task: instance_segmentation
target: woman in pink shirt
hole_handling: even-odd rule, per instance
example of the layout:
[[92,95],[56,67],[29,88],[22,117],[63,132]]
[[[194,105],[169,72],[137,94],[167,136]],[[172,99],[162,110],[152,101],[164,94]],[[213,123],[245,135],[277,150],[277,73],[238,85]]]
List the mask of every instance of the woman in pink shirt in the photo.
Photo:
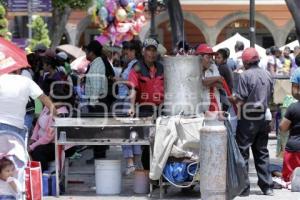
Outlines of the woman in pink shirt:
[[[37,121],[34,129],[33,134],[29,142],[29,151],[31,156],[33,160],[41,162],[42,171],[48,170],[48,162],[55,160],[55,150],[54,141],[55,131],[53,127],[54,119],[50,112],[48,108],[44,107]],[[56,97],[51,97],[51,98],[55,105],[57,110],[57,117],[69,117],[69,111],[66,105],[66,103],[69,103],[69,100],[66,102],[66,100],[58,98],[57,97],[67,96],[69,94],[66,90],[67,87],[62,85],[56,85],[60,87],[54,87],[52,95]]]

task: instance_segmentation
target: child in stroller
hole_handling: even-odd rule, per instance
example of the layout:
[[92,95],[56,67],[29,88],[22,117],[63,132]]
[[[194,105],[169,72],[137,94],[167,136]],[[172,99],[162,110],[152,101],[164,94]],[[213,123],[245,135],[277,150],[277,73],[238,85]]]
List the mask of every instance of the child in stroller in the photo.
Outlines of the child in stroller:
[[20,186],[17,179],[14,176],[15,171],[15,167],[12,161],[5,157],[1,159],[0,160],[0,199],[11,200],[16,199],[16,198],[20,192]]
[[28,154],[26,150],[26,146],[23,138],[17,133],[9,131],[0,131],[0,200],[16,200],[23,199],[23,192],[25,192],[25,172],[24,170],[27,164]]

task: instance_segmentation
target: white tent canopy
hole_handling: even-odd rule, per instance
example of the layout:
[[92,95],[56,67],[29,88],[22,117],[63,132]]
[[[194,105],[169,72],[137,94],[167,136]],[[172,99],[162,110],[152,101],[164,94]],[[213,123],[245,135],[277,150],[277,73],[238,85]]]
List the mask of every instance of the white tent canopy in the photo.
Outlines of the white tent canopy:
[[[234,47],[237,41],[240,41],[244,43],[244,47],[246,48],[250,47],[250,40],[249,40],[242,36],[238,33],[235,34],[235,35],[220,43],[213,47],[213,50],[216,51],[219,49],[224,48],[228,48],[230,51],[230,57],[234,57],[235,53],[235,49]],[[265,57],[266,55],[266,50],[262,47],[258,45],[255,45],[255,47],[261,57]]]
[[299,41],[297,40],[294,41],[281,47],[280,46],[280,50],[284,50],[284,48],[288,46],[292,51],[296,46],[299,46]]

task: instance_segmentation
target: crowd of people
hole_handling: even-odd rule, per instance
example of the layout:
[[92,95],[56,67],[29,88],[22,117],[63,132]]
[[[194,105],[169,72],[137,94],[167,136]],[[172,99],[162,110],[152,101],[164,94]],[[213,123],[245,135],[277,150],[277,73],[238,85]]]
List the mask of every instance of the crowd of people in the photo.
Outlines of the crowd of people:
[[[81,74],[71,69],[70,64],[73,58],[65,52],[56,52],[42,45],[38,45],[33,52],[26,56],[31,67],[18,70],[10,74],[0,75],[0,130],[9,130],[19,133],[24,139],[28,137],[28,150],[33,160],[41,162],[43,172],[48,169],[48,162],[55,160],[54,145],[54,130],[52,126],[54,122],[54,117],[66,117],[88,113],[113,113],[117,115],[136,117],[144,117],[163,114],[158,111],[164,100],[164,67],[161,61],[163,54],[159,49],[160,45],[157,40],[149,38],[142,42],[136,39],[123,42],[121,52],[106,52],[101,44],[97,41],[91,41],[84,49],[86,53],[86,59],[90,62],[85,72]],[[203,111],[212,111],[228,112],[235,116],[239,116],[239,120],[232,120],[232,124],[240,150],[247,164],[249,159],[249,147],[252,149],[259,180],[258,184],[265,195],[272,195],[273,181],[268,169],[269,163],[269,155],[267,147],[268,139],[268,122],[265,118],[273,90],[273,77],[277,75],[292,76],[293,92],[294,97],[299,99],[300,70],[295,68],[300,65],[300,48],[296,47],[292,53],[287,47],[282,53],[276,46],[267,51],[267,58],[262,60],[254,48],[244,48],[243,42],[236,42],[236,54],[231,56],[228,48],[223,48],[215,52],[208,44],[200,44],[194,50],[185,42],[180,42],[174,55],[191,54],[202,56],[201,65],[194,67],[201,67],[203,88],[201,88],[202,100],[207,103]],[[284,169],[283,178],[288,183],[292,172],[300,163],[300,153],[299,117],[297,113],[300,103],[295,103],[287,112],[281,126],[282,130],[291,130],[284,161]],[[145,146],[122,146],[123,155],[127,162],[125,171],[126,175],[130,175],[137,169],[149,169],[149,148]],[[94,157],[89,162],[106,156],[107,146],[93,146]],[[4,158],[0,160],[0,181],[6,181],[14,188],[4,175],[5,169],[10,167],[10,163]],[[35,116],[35,99],[39,99],[44,106],[38,117]],[[65,150],[67,156],[71,156],[76,150],[76,146]],[[250,182],[242,195],[247,196],[250,191]],[[234,72],[240,73],[238,84],[234,78]]]

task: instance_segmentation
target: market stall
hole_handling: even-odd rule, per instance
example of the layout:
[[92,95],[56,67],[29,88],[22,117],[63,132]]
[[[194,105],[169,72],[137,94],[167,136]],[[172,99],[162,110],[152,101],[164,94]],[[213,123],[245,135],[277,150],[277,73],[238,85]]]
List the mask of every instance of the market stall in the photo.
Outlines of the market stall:
[[59,196],[60,170],[61,165],[59,159],[60,158],[59,151],[59,146],[74,145],[84,145],[88,146],[93,145],[150,145],[150,130],[154,125],[152,118],[101,118],[95,117],[93,118],[56,118],[54,126],[56,128],[55,143],[55,147],[56,179],[56,185],[57,197]]

